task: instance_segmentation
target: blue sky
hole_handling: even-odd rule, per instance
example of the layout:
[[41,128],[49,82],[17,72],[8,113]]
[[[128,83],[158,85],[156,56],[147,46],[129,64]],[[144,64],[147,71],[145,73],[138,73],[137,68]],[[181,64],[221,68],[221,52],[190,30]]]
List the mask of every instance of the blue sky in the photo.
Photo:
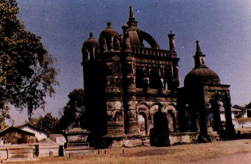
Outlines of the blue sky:
[[[107,22],[111,22],[113,27],[121,34],[123,25],[128,21],[129,13],[129,6],[133,6],[135,17],[138,22],[139,28],[153,36],[159,44],[161,49],[168,49],[169,46],[167,34],[171,31],[176,34],[176,47],[178,55],[180,59],[179,65],[180,69],[180,85],[182,88],[185,75],[194,67],[193,56],[195,52],[195,41],[199,39],[202,51],[206,56],[206,65],[218,74],[222,84],[231,84],[230,88],[232,104],[244,105],[251,101],[251,54],[250,56],[251,48],[251,1],[247,0],[235,1],[237,0],[165,0],[129,0],[125,1],[105,0],[94,0],[90,1],[84,0],[17,0],[20,11],[19,18],[24,22],[26,29],[40,36],[44,45],[49,52],[56,59],[55,66],[60,72],[57,78],[60,83],[60,87],[56,87],[56,93],[53,98],[47,98],[47,103],[45,111],[39,109],[34,112],[34,116],[43,115],[50,111],[54,116],[58,116],[58,111],[64,107],[68,101],[67,95],[75,88],[83,88],[83,75],[81,63],[81,50],[83,42],[89,37],[89,33],[91,30],[97,40],[101,31],[106,28]],[[16,124],[22,123],[26,118],[27,112],[20,113],[12,109],[11,114],[16,121]]]

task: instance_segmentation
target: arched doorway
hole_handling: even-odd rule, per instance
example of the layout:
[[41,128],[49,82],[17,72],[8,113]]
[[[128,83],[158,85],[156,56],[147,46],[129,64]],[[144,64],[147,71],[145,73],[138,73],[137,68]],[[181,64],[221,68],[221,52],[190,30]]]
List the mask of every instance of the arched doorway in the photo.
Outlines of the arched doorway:
[[167,114],[160,111],[159,111],[154,114],[154,145],[157,146],[169,146],[170,144],[169,140],[168,127],[168,123]]
[[168,120],[168,126],[169,132],[175,132],[177,129],[176,128],[177,112],[174,106],[172,105],[168,105],[165,107],[166,108],[161,111],[164,113],[166,113],[166,116]]
[[146,114],[144,112],[140,112],[138,116],[138,123],[139,131],[139,135],[146,136],[147,134],[147,123]]
[[138,131],[140,135],[147,136],[150,132],[150,127],[152,126],[148,126],[151,124],[151,120],[148,118],[150,118],[149,113],[150,113],[149,110],[150,112],[148,105],[144,103],[142,103],[137,106],[137,110],[138,116],[137,115],[138,121]]

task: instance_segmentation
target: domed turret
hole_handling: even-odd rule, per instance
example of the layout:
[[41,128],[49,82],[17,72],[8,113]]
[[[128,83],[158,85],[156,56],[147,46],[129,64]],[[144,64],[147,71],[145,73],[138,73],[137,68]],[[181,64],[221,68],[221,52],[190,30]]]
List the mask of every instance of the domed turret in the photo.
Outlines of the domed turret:
[[82,49],[83,61],[86,60],[95,59],[97,54],[98,54],[98,50],[99,44],[98,39],[97,41],[94,37],[93,39],[93,35],[91,31],[89,35],[90,36],[84,43]]
[[120,48],[120,37],[117,31],[111,27],[111,23],[109,21],[107,24],[107,28],[101,32],[99,40],[100,44],[100,48],[102,52],[104,51],[108,51],[119,50]]
[[205,65],[205,56],[201,51],[199,43],[199,41],[196,41],[196,53],[194,57],[195,65],[194,69],[187,74],[185,78],[184,83],[185,87],[196,87],[202,84],[220,84],[220,80],[219,76]]
[[98,47],[99,45],[98,39],[97,41],[94,37],[93,39],[93,35],[91,31],[89,35],[90,37],[84,42],[83,47],[88,47],[86,48],[93,47]]
[[130,6],[129,15],[129,21],[122,27],[123,31],[122,41],[123,43],[124,50],[128,51],[130,49],[129,47],[133,46],[137,46],[144,47],[143,41],[145,41],[153,48],[159,49],[159,47],[158,43],[154,40],[152,36],[145,32],[139,29],[137,25],[138,22],[135,19],[133,12],[132,6]]
[[119,36],[118,32],[114,29],[111,27],[111,23],[109,21],[107,24],[107,28],[101,32],[100,37],[100,38],[104,37],[102,38],[109,38],[113,36]]

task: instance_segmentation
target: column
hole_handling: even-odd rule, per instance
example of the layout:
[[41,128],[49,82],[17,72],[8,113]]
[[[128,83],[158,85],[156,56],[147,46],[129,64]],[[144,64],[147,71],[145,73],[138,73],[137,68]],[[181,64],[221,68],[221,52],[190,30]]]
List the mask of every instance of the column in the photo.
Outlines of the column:
[[226,132],[227,136],[230,136],[235,134],[234,124],[233,126],[232,122],[231,109],[230,95],[229,97],[228,93],[225,93],[225,100],[224,104],[225,110],[226,126]]
[[213,127],[214,131],[216,131],[220,134],[222,132],[222,128],[220,114],[220,109],[221,105],[215,100],[214,100],[211,105],[212,105],[212,109],[213,113],[214,123]]

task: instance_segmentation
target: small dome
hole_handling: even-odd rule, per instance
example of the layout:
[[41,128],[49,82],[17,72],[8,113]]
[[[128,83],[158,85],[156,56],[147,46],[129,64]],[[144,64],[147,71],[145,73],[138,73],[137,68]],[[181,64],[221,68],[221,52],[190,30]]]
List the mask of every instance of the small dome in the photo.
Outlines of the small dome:
[[197,86],[203,84],[220,84],[220,80],[218,75],[213,71],[206,67],[201,67],[203,68],[196,68],[189,72],[186,76],[184,82],[185,87]]
[[97,41],[94,37],[93,39],[93,35],[91,31],[89,36],[91,37],[89,38],[84,42],[83,47],[83,48],[86,47],[84,48],[89,48],[98,47],[99,45],[98,39]]
[[119,35],[117,31],[111,27],[111,23],[109,21],[107,24],[108,27],[104,30],[101,32],[100,37],[101,38],[112,38],[110,37],[115,36],[119,37]]
[[129,32],[130,44],[133,45],[137,46],[141,46],[141,44],[138,33],[136,30],[132,30],[130,31]]

